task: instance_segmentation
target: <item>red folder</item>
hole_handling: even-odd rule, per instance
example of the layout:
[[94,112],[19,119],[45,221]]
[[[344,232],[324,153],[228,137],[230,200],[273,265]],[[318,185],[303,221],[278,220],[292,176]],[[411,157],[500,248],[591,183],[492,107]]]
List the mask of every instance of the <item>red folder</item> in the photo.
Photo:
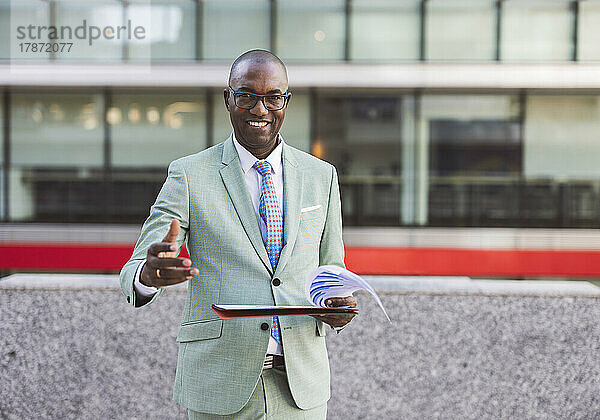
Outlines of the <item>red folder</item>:
[[358,314],[358,308],[342,307],[326,307],[326,308],[314,306],[273,306],[251,305],[219,305],[213,304],[212,308],[216,313],[220,319],[244,318],[249,317],[278,316],[301,315],[321,315],[349,313]]

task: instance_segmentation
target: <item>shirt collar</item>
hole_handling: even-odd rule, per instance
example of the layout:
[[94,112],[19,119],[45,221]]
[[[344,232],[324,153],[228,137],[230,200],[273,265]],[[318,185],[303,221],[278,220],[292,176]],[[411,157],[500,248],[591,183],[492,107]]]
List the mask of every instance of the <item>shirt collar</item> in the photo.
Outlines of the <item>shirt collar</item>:
[[[234,133],[232,133],[232,137],[234,145],[238,154],[243,172],[246,174],[249,169],[259,160],[240,144],[237,140]],[[278,174],[281,169],[283,142],[282,136],[278,133],[278,144],[268,156],[264,160],[270,163],[274,173]]]

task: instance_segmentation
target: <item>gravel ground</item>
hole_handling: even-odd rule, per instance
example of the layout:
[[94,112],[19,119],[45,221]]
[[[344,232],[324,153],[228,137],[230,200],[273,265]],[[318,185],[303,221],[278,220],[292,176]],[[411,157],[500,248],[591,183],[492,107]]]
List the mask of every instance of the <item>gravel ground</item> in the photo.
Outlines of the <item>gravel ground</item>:
[[[600,418],[600,322],[600,301],[596,298],[451,296],[386,293],[380,296],[394,324],[389,324],[370,297],[360,294],[361,314],[340,334],[328,334],[328,342],[332,372],[332,398],[329,404],[329,418],[407,419],[552,418]],[[117,290],[7,290],[0,291],[0,418],[13,419],[176,419],[185,418],[185,411],[171,400],[177,350],[175,340],[184,293],[168,292],[150,307],[136,310],[128,306]]]

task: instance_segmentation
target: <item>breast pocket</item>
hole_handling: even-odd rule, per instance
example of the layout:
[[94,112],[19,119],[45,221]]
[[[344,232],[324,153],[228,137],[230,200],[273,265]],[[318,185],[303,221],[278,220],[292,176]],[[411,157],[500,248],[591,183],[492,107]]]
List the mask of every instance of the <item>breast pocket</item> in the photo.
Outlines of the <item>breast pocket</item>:
[[322,206],[318,205],[316,206],[311,206],[306,208],[301,211],[301,221],[304,220],[311,220],[321,218],[323,217],[323,210]]
[[303,238],[303,240],[307,240],[310,242],[320,239],[321,235],[324,225],[324,216],[322,208],[319,209],[302,213],[300,219],[299,233]]
[[211,320],[188,323],[181,325],[176,341],[180,343],[213,339],[221,337],[222,333],[223,322],[220,318],[215,320]]

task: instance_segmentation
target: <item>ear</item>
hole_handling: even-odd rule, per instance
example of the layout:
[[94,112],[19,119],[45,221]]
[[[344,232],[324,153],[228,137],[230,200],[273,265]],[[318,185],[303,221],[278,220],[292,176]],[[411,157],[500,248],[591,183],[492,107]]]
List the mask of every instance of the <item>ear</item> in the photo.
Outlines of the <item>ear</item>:
[[226,109],[229,111],[229,97],[230,93],[229,89],[224,89],[224,101]]
[[291,100],[292,94],[293,93],[289,92],[288,93],[286,100],[286,109],[289,104]]

